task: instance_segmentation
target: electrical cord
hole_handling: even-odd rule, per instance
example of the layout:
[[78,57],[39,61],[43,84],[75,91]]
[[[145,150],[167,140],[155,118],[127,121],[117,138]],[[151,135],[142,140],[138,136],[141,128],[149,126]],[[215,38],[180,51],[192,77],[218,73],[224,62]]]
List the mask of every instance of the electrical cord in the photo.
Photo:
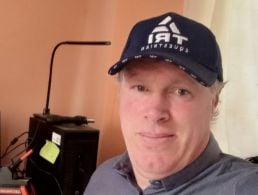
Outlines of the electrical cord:
[[28,159],[35,167],[36,168],[41,172],[48,176],[49,176],[54,179],[54,180],[57,185],[58,190],[60,193],[60,195],[63,195],[63,192],[59,182],[55,176],[49,172],[48,172],[43,169],[39,167],[41,166],[37,165],[37,163],[33,160],[31,160],[33,159],[29,157]]
[[[15,159],[15,158],[20,157],[20,155],[26,151],[26,148],[22,150],[16,154],[12,157],[10,158],[11,160],[12,163]],[[26,146],[27,141],[26,141],[21,144],[24,144]]]
[[[14,147],[7,152],[6,152],[5,156],[2,156],[4,157],[0,159],[2,159],[7,156],[7,155],[11,153],[21,146],[25,145],[26,142],[23,142],[19,144]],[[23,151],[24,151],[24,150],[23,149]]]
[[[0,160],[2,160],[4,158],[10,153],[18,147],[14,147],[13,149],[9,149],[18,142],[19,138],[21,138],[23,135],[28,134],[28,131],[26,131],[22,133],[16,137],[12,139],[8,146],[6,147],[5,152],[1,155]],[[23,142],[21,145],[24,144]],[[19,145],[18,148],[20,145],[19,143]]]

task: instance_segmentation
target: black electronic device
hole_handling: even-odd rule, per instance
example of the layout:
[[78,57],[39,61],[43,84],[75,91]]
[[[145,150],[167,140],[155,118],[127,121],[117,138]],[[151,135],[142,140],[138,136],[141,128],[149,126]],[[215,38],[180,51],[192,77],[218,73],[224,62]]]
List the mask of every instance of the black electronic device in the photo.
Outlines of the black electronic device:
[[[27,161],[26,170],[27,176],[32,177],[31,181],[35,187],[36,190],[39,195],[53,194],[54,195],[78,195],[82,194],[92,174],[96,168],[96,163],[98,147],[99,131],[84,124],[78,125],[74,123],[52,124],[39,117],[35,116],[30,118],[29,129],[29,144],[30,148],[33,148],[33,152]],[[40,151],[45,144],[47,140],[55,143],[60,148],[60,152],[56,160],[53,164],[40,156]]]
[[[55,53],[58,48],[63,45],[90,45],[94,46],[101,45],[110,45],[110,41],[64,41],[57,44],[54,48],[51,57],[46,104],[42,114],[35,114],[30,118],[29,127],[29,136],[27,149],[31,149],[34,151],[27,160],[26,167],[26,175],[31,178],[31,182],[35,188],[38,195],[82,195],[85,188],[92,174],[96,168],[96,164],[99,138],[99,131],[89,126],[88,123],[95,121],[84,116],[63,116],[50,113],[49,104],[52,76],[52,72]],[[51,161],[43,156],[41,152],[44,147],[44,153],[49,153],[48,155],[52,156],[50,149],[45,149],[45,144],[49,142],[57,147],[59,151],[57,158],[53,161]]]

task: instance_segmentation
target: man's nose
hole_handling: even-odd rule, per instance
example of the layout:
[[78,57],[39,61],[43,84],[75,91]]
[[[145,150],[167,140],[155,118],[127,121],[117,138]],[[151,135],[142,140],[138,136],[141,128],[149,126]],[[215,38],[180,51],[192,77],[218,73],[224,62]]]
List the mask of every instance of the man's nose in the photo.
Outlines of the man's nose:
[[146,109],[144,114],[144,118],[151,121],[156,123],[160,123],[165,122],[169,120],[171,116],[170,109],[170,104],[169,100],[165,97],[161,95],[154,95],[150,97],[149,98],[145,103],[146,103]]

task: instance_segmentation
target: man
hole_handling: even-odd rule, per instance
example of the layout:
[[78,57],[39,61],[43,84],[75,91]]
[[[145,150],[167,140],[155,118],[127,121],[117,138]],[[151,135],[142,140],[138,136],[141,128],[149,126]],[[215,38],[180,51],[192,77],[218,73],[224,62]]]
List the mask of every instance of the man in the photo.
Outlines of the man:
[[127,152],[111,159],[100,165],[92,177],[83,195],[132,195],[149,194],[170,195],[174,194],[191,195],[214,195],[258,194],[258,166],[239,158],[222,153],[210,130],[210,124],[216,114],[220,92],[223,87],[223,77],[220,51],[215,38],[211,31],[199,23],[174,13],[169,13],[145,20],[136,24],[131,32],[119,62],[112,66],[109,71],[110,75],[118,74],[120,97],[120,114],[121,126],[126,146]]

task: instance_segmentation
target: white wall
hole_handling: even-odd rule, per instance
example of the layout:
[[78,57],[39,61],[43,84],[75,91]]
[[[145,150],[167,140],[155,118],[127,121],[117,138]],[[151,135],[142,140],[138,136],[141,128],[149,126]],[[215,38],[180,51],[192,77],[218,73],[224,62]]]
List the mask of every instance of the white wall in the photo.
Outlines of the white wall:
[[254,0],[187,0],[184,12],[187,16],[194,18],[211,28],[215,34],[221,47],[223,62],[225,81],[228,82],[221,95],[220,115],[217,121],[213,127],[213,131],[224,151],[244,158],[258,155],[257,142],[258,144],[258,106],[257,102],[258,96],[258,71],[257,60],[258,42],[256,38],[258,31],[257,23],[258,17],[258,2]]

